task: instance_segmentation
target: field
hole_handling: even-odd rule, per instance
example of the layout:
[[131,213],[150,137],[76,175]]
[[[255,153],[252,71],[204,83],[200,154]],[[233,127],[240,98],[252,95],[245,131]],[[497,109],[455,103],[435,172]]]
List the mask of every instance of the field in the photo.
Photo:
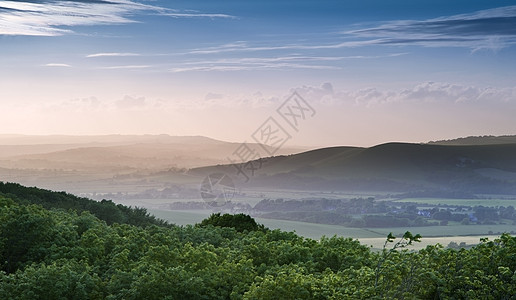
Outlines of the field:
[[376,228],[370,230],[383,236],[387,235],[391,232],[397,235],[401,234],[407,231],[411,231],[413,233],[418,233],[425,237],[439,237],[462,236],[470,236],[474,235],[481,236],[495,233],[514,232],[516,231],[516,225],[450,225],[446,226],[433,226],[411,227]]
[[319,239],[323,236],[332,236],[334,235],[355,238],[379,238],[385,236],[369,230],[361,228],[349,228],[337,225],[330,225],[301,222],[282,220],[276,220],[257,218],[256,221],[263,224],[270,229],[280,229],[284,231],[293,231],[302,236],[315,239]]
[[[499,235],[487,235],[483,236],[466,236],[443,237],[432,237],[422,238],[421,242],[415,243],[407,249],[414,250],[419,250],[424,248],[429,245],[433,245],[440,244],[445,247],[451,242],[459,244],[463,242],[468,246],[479,244],[481,237],[484,238],[485,237],[490,239],[488,240],[493,240],[499,237]],[[374,249],[382,249],[386,240],[385,238],[359,238],[358,240],[363,244],[371,246]],[[387,244],[387,248],[389,247]]]
[[[347,228],[342,226],[334,225],[317,224],[302,222],[256,218],[257,222],[262,224],[271,229],[280,229],[284,231],[294,231],[301,236],[318,239],[324,235],[327,236],[331,236],[335,235],[355,238],[362,237],[372,238],[377,237],[384,237],[383,234],[373,232],[367,229],[353,228]],[[177,211],[155,210],[152,209],[148,211],[158,217],[175,224],[180,225],[194,224],[199,222],[210,215],[212,211]]]
[[[302,236],[314,239],[318,239],[324,236],[331,236],[335,235],[357,239],[362,243],[370,246],[376,249],[380,249],[384,244],[386,236],[391,232],[396,235],[400,235],[407,231],[414,233],[420,233],[423,237],[421,243],[416,243],[410,249],[420,249],[430,245],[439,243],[445,247],[452,241],[458,243],[464,242],[468,245],[473,245],[479,243],[480,238],[487,237],[492,240],[504,232],[516,232],[516,225],[460,225],[438,226],[410,227],[378,228],[351,228],[335,225],[316,224],[312,223],[257,218],[256,220],[260,223],[271,229],[280,229],[284,231],[293,231]],[[152,209],[148,211],[158,217],[178,225],[194,224],[199,222],[210,215],[212,211],[178,211],[156,210]]]
[[457,199],[435,198],[406,198],[404,199],[396,200],[392,202],[405,203],[427,204],[430,205],[442,205],[469,206],[481,206],[479,205],[490,207],[504,206],[505,207],[512,206],[516,206],[516,199],[502,199],[498,198],[488,199]]
[[194,211],[176,211],[166,210],[148,209],[149,212],[157,217],[177,225],[185,225],[198,223],[209,216],[211,213],[211,211],[196,210]]

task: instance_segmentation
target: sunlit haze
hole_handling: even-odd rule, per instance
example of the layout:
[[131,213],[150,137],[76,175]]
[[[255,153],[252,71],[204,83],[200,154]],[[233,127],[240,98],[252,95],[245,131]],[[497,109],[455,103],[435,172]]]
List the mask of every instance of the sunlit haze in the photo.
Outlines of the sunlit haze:
[[368,146],[390,141],[420,142],[474,135],[502,135],[516,133],[516,3],[512,1],[295,1],[134,1],[124,0],[102,1],[26,1],[0,1],[0,134],[51,135],[143,134],[200,135],[233,142],[251,141],[253,132],[270,117],[278,117],[277,110],[295,91],[308,102],[316,114],[303,120],[297,131],[291,131],[290,145],[313,146],[348,145]]

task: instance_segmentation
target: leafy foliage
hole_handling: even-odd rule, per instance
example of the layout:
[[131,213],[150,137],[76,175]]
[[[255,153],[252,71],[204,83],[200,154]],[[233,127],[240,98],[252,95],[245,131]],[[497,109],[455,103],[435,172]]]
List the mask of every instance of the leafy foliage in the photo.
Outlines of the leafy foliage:
[[88,211],[62,210],[49,210],[19,196],[15,201],[4,194],[0,199],[0,298],[5,299],[402,299],[512,299],[516,293],[516,238],[506,234],[493,241],[483,239],[479,245],[470,249],[444,249],[441,245],[431,246],[417,252],[410,250],[410,245],[420,240],[421,236],[408,232],[400,237],[389,235],[382,251],[373,251],[352,238],[324,237],[317,241],[300,237],[294,233],[275,230],[265,230],[248,216],[234,216],[214,215],[197,226],[157,226],[144,223],[140,226],[121,223],[108,223]]
[[87,210],[108,224],[119,223],[123,223],[140,226],[158,225],[159,226],[171,226],[164,221],[156,218],[148,213],[145,208],[129,207],[120,204],[116,204],[110,200],[95,201],[90,199],[78,197],[64,192],[54,192],[33,187],[25,187],[19,184],[0,182],[0,195],[11,199],[20,204],[37,204],[49,209],[53,208],[70,209],[80,212]]
[[242,214],[238,214],[234,215],[228,214],[221,215],[220,213],[213,213],[208,218],[203,220],[199,225],[204,227],[209,225],[221,227],[227,227],[236,229],[239,232],[250,231],[265,230],[265,226],[257,224],[255,220],[248,215]]

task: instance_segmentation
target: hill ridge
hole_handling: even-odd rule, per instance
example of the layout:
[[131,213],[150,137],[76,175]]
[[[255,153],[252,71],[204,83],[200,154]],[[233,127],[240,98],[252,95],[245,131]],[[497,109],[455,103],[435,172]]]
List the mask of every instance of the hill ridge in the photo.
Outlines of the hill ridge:
[[[287,156],[279,156],[267,158],[260,169],[255,171],[251,185],[272,186],[281,186],[293,188],[315,188],[350,189],[354,186],[358,189],[375,190],[384,189],[404,192],[422,189],[442,189],[466,191],[470,189],[480,192],[516,193],[511,175],[516,173],[516,144],[458,145],[443,145],[393,142],[382,144],[367,148],[353,147],[336,147],[322,148]],[[192,174],[205,175],[215,172],[233,173],[238,180],[233,165],[209,166],[189,170]],[[506,172],[508,174],[506,179],[501,179],[497,176],[490,176],[484,169],[489,169]]]

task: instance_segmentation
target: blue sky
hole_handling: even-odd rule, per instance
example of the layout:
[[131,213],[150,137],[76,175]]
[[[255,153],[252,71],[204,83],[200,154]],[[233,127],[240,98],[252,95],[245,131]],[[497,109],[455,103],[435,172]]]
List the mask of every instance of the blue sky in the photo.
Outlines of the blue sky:
[[51,134],[165,133],[175,135],[204,135],[237,142],[244,141],[295,90],[311,104],[318,113],[305,123],[293,137],[292,143],[307,145],[333,145],[342,144],[371,145],[388,141],[423,141],[469,135],[516,134],[516,50],[516,1],[197,1],[58,1],[0,1],[0,110],[10,112],[0,123],[0,133]]

